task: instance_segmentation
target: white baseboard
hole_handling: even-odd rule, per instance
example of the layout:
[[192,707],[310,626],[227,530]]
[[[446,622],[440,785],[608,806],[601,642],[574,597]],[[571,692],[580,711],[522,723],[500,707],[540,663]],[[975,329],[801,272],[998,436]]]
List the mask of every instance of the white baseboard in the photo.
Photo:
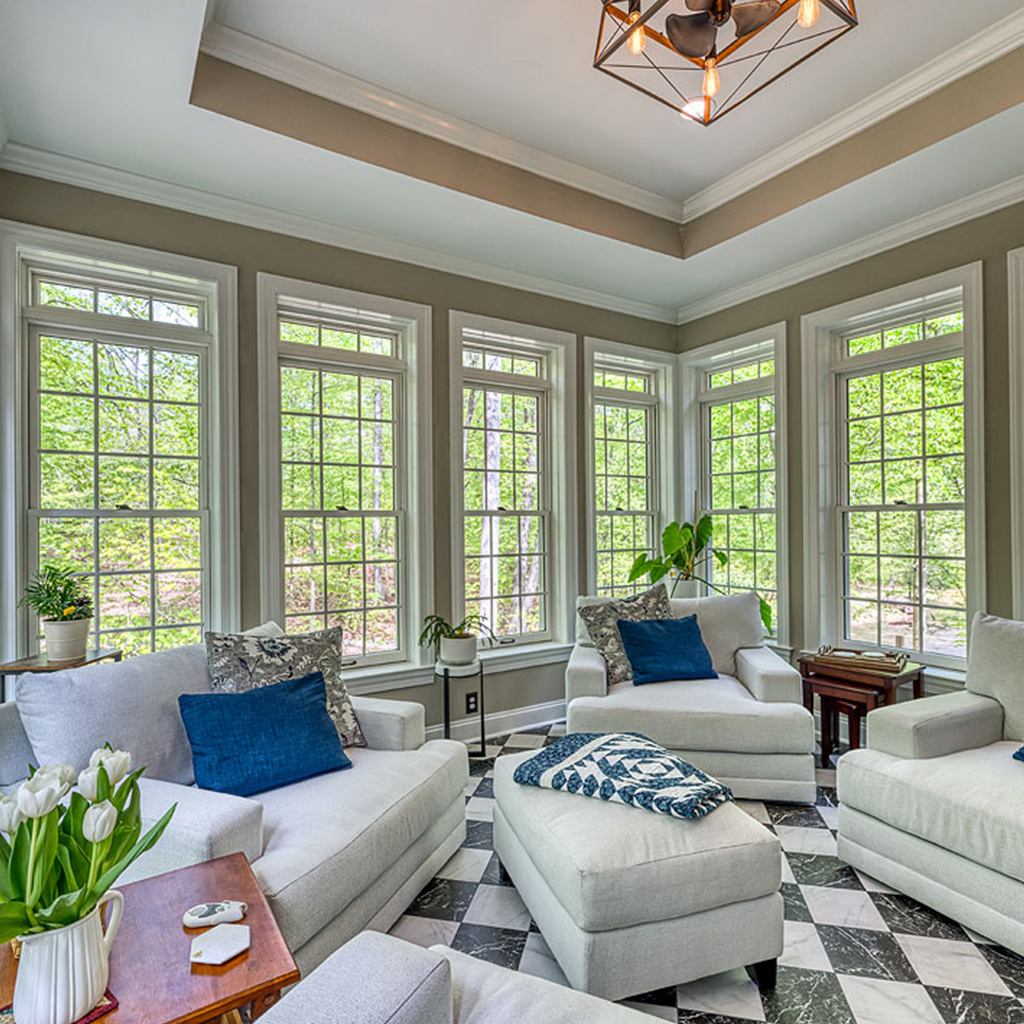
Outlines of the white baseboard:
[[[542,726],[563,720],[566,716],[565,700],[557,700],[549,702],[489,714],[485,715],[486,736],[490,737],[524,729]],[[469,742],[479,739],[479,715],[451,721],[451,738]],[[426,736],[427,740],[444,738],[444,724],[437,724],[426,728]]]

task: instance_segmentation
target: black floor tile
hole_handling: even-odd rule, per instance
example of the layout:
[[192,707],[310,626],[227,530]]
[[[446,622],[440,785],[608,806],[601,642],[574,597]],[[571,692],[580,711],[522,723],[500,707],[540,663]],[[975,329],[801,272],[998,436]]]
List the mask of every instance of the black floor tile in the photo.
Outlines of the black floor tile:
[[766,1020],[770,1024],[857,1024],[836,975],[827,972],[788,967],[780,967],[778,971],[778,981],[774,992],[762,994]]
[[773,825],[827,829],[827,824],[814,806],[767,803],[765,805]]
[[1024,958],[1000,946],[985,944],[978,944],[977,948],[996,971],[1010,990],[1016,997],[1024,999]]
[[888,932],[824,925],[817,925],[817,931],[833,968],[837,973],[881,980],[904,982],[919,982],[917,975],[895,937]]
[[469,907],[477,888],[476,883],[434,878],[412,903],[405,913],[414,916],[452,921],[461,921]]
[[527,933],[517,930],[497,928],[474,924],[461,924],[451,944],[452,948],[475,957],[513,970],[517,970],[526,943]]
[[953,940],[969,941],[969,937],[961,926],[937,912],[923,906],[910,897],[900,894],[871,893],[871,898],[892,932]]
[[785,855],[797,884],[827,887],[853,889],[863,889],[863,885],[853,869],[837,858],[830,856],[787,852]]
[[463,847],[479,849],[493,849],[493,824],[487,821],[468,820],[467,825],[467,839],[462,843]]
[[813,922],[812,916],[799,886],[791,883],[783,883],[780,890],[783,898],[785,908],[784,912],[786,920],[801,922]]
[[1016,998],[976,992],[933,987],[929,986],[927,990],[943,1019],[949,1024],[1024,1024],[1024,1007]]

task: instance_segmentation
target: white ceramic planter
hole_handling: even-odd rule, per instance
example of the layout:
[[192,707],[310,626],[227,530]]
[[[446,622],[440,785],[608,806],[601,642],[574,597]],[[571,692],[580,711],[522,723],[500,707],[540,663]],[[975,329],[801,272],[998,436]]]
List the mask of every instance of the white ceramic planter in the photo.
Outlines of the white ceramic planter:
[[470,665],[477,659],[478,643],[477,636],[462,638],[442,638],[440,642],[440,662],[452,665]]
[[[15,983],[12,1008],[17,1024],[72,1024],[95,1008],[105,993],[109,978],[109,953],[120,923],[123,911],[123,898],[120,892],[111,889],[100,904],[85,918],[64,928],[21,937],[22,946]],[[108,901],[111,905],[111,919],[105,935],[103,928],[103,907]]]
[[43,620],[43,627],[48,662],[67,662],[83,660],[86,654],[87,642],[92,620],[92,618],[67,621]]
[[700,597],[700,585],[695,579],[681,579],[677,580],[673,578],[669,583],[668,588],[670,596],[677,599],[687,599]]

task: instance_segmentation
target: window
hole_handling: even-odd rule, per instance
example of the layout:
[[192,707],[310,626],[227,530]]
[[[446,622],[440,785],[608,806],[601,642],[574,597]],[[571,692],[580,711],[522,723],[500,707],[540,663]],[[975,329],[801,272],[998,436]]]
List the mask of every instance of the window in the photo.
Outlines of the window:
[[[717,592],[730,593],[755,591],[771,606],[775,640],[784,645],[788,643],[785,559],[778,559],[785,539],[785,463],[784,452],[785,392],[784,388],[785,328],[782,324],[684,354],[683,362],[687,386],[686,429],[694,431],[690,458],[697,471],[688,477],[686,493],[696,496],[698,514],[709,513],[714,521],[713,545],[728,559],[723,566],[712,560],[707,567],[709,581]],[[688,519],[695,513],[692,508],[686,510]]]
[[344,654],[354,668],[418,659],[413,633],[419,620],[420,595],[416,584],[428,574],[417,516],[422,498],[416,468],[429,441],[429,431],[421,428],[416,396],[421,383],[426,316],[422,308],[260,274],[265,313],[263,335],[268,349],[264,431],[266,440],[265,539],[273,565],[265,581],[265,616],[282,616],[289,633],[341,626]]
[[589,592],[604,595],[637,593],[650,585],[646,578],[629,584],[629,573],[638,555],[650,552],[658,546],[661,529],[666,521],[664,511],[673,507],[670,411],[674,359],[659,352],[587,338],[587,366],[591,410],[589,523],[591,560]]
[[908,649],[917,659],[937,668],[960,668],[966,659],[969,617],[984,591],[980,333],[974,318],[980,303],[980,266],[956,271],[804,318],[807,421],[806,499],[819,507],[808,507],[808,613],[813,641]]
[[479,614],[498,637],[510,643],[547,641],[565,634],[567,547],[564,537],[570,521],[567,481],[571,478],[572,447],[565,414],[570,402],[570,362],[565,355],[569,339],[555,333],[458,315],[453,315],[453,365],[456,369],[453,391],[454,494],[460,495],[454,548],[458,551],[455,616]]
[[[237,628],[236,581],[224,577],[238,568],[231,540],[236,524],[222,487],[232,476],[231,456],[217,450],[234,409],[219,402],[229,387],[224,362],[234,359],[232,339],[217,337],[224,310],[217,292],[233,290],[233,275],[221,268],[215,281],[162,272],[164,265],[210,271],[211,265],[30,229],[25,237],[20,231],[4,240],[17,254],[12,266],[24,301],[3,343],[21,347],[25,402],[16,402],[27,442],[23,466],[13,468],[22,511],[12,517],[21,566],[18,588],[44,562],[73,566],[91,590],[95,607],[92,644],[123,649],[126,657],[202,640],[203,628]],[[39,643],[38,626],[26,612],[5,635],[21,653]],[[154,261],[149,266],[121,265],[113,260],[127,256]],[[68,243],[67,252],[44,250],[33,243]],[[96,250],[98,258],[85,257],[75,249]]]

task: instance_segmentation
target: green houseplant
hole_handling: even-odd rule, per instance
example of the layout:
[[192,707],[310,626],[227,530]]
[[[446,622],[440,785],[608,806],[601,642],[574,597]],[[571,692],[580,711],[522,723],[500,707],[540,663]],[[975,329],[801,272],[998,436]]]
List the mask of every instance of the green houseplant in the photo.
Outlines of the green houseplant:
[[71,568],[48,562],[42,566],[29,583],[20,604],[30,608],[42,621],[48,659],[53,662],[69,662],[84,659],[93,612],[93,600],[81,579]]
[[471,664],[477,658],[478,640],[480,634],[492,643],[496,640],[495,635],[485,620],[477,613],[466,615],[460,622],[453,624],[442,616],[434,614],[427,616],[424,620],[424,625],[419,641],[421,646],[429,646],[434,649],[435,657],[448,665],[460,665]]
[[[634,562],[629,575],[629,583],[647,575],[654,584],[668,576],[671,580],[670,596],[675,596],[680,584],[691,581],[719,593],[726,592],[708,578],[715,563],[722,568],[728,563],[727,554],[712,547],[714,528],[711,516],[705,514],[694,524],[687,522],[671,522],[662,533],[662,555],[639,555]],[[773,616],[771,606],[759,595],[761,618],[767,632],[773,631]]]
[[[69,1024],[92,1011],[107,988],[109,951],[123,910],[122,896],[110,888],[126,868],[158,841],[174,812],[174,806],[142,836],[139,779],[145,769],[129,772],[131,758],[128,752],[112,750],[109,746],[94,751],[88,767],[77,775],[70,765],[46,765],[30,771],[30,776],[13,794],[0,798],[0,942],[19,938],[22,945],[12,1008],[18,1024]],[[102,922],[103,904],[111,904],[111,919],[104,935]]]

